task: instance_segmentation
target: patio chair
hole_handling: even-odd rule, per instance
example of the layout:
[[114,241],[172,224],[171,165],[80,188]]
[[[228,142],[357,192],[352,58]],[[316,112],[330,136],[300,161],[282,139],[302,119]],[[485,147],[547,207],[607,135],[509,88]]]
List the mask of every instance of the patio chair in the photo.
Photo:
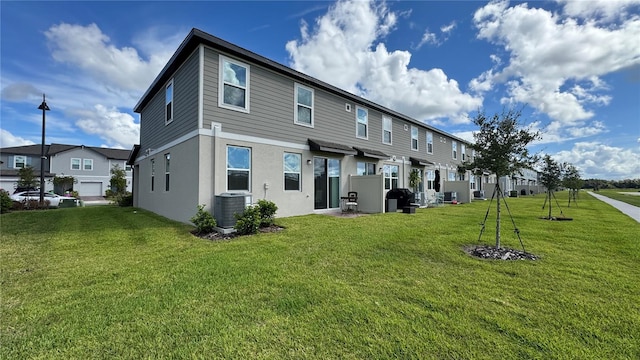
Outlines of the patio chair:
[[353,191],[349,191],[347,197],[344,209],[346,211],[351,211],[358,212],[358,196],[357,192]]

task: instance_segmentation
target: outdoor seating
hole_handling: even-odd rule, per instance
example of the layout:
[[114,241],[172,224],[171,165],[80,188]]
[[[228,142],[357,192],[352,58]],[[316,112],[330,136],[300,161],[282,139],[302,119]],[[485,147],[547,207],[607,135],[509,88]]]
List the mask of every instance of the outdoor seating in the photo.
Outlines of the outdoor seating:
[[345,212],[358,212],[358,193],[354,191],[349,191],[347,197],[343,197],[343,202],[342,211]]

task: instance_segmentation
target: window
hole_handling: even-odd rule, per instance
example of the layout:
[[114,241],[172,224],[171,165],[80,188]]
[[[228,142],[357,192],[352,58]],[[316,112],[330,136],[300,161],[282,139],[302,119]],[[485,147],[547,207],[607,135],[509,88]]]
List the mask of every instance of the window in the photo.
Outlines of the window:
[[152,193],[154,191],[155,179],[155,159],[151,159],[150,161],[151,169],[151,189]]
[[465,144],[461,144],[461,160],[464,161],[466,160],[466,148]]
[[461,181],[465,181],[465,173],[458,173],[458,180]]
[[456,171],[454,170],[449,170],[448,173],[448,181],[456,181]]
[[83,170],[88,171],[92,171],[93,169],[93,159],[83,159]]
[[357,175],[375,175],[376,173],[376,163],[362,162],[357,162]]
[[430,190],[434,190],[435,188],[435,174],[433,170],[428,170],[427,173],[427,189]]
[[345,111],[347,112],[351,112],[351,104],[347,103],[345,103]]
[[125,164],[125,171],[128,172],[132,170],[132,166],[127,164]]
[[80,170],[81,168],[81,159],[77,158],[72,158],[71,161],[71,170]]
[[384,165],[384,173],[385,189],[387,190],[395,188],[397,188],[398,184],[398,182],[399,166],[395,165]]
[[17,155],[15,156],[14,157],[14,168],[25,168],[27,163],[27,157],[25,156]]
[[173,121],[173,78],[167,85],[165,89],[165,124],[167,124]]
[[250,73],[249,66],[242,63],[231,60],[221,55],[220,60],[219,102],[219,106],[240,111],[249,112],[249,75]]
[[458,158],[457,153],[457,142],[453,140],[451,141],[452,145],[452,157],[454,160]]
[[476,184],[475,180],[476,176],[475,175],[471,175],[469,179],[470,184],[470,188],[471,190],[475,190],[476,188]]
[[284,153],[283,163],[284,179],[284,191],[301,191],[301,155],[293,153]]
[[433,152],[433,134],[432,132],[428,132],[426,133],[427,149],[427,153],[432,154]]
[[411,126],[411,149],[416,151],[419,150],[418,145],[418,128],[414,126]]
[[368,139],[368,111],[365,109],[360,107],[356,107],[356,116],[357,120],[356,125],[357,127],[356,132],[356,136],[359,138]]
[[296,107],[294,115],[294,122],[297,124],[313,127],[313,111],[314,93],[312,89],[295,84],[295,91]]
[[170,154],[166,154],[164,155],[165,159],[165,191],[167,191],[167,193],[170,189]]
[[250,191],[250,180],[251,158],[251,149],[245,147],[227,146],[227,190],[237,190]]
[[382,116],[383,129],[383,133],[382,142],[385,144],[392,144],[392,120],[390,117],[386,116]]

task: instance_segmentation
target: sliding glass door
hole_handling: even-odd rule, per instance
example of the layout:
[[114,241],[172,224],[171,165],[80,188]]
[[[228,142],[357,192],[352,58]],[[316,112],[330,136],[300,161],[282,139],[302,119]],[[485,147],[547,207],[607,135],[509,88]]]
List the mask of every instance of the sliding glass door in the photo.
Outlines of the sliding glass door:
[[340,160],[314,157],[314,209],[319,209],[338,208],[340,205]]

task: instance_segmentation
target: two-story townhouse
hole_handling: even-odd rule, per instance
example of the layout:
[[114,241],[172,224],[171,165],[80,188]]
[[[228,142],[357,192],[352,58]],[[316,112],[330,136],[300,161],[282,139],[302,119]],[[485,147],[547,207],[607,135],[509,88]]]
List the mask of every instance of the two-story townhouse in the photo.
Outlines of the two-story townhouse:
[[[111,170],[115,164],[126,171],[128,191],[132,190],[132,174],[131,167],[126,164],[130,151],[121,149],[94,147],[79,145],[53,144],[45,146],[45,191],[52,191],[60,193],[69,189],[55,189],[52,180],[54,176],[73,176],[77,182],[72,187],[81,197],[94,196],[104,196],[110,184]],[[41,145],[25,145],[27,146],[9,147],[0,149],[2,163],[0,167],[0,179],[2,188],[10,192],[15,188],[18,178],[17,174],[19,169],[28,166],[33,166],[36,173],[39,177]]]
[[[384,212],[385,193],[392,188],[409,187],[409,175],[412,169],[420,170],[422,182],[418,192],[446,191],[448,181],[457,182],[457,166],[472,154],[465,141],[390,109],[340,89],[199,30],[193,29],[134,108],[140,115],[140,144],[134,146],[128,163],[134,166],[134,205],[186,223],[200,203],[213,210],[215,196],[226,193],[245,193],[249,203],[261,198],[273,201],[279,206],[278,216],[288,216],[335,210],[340,207],[340,199],[349,191],[358,191],[359,210],[367,212]],[[472,189],[467,176],[466,193]]]

